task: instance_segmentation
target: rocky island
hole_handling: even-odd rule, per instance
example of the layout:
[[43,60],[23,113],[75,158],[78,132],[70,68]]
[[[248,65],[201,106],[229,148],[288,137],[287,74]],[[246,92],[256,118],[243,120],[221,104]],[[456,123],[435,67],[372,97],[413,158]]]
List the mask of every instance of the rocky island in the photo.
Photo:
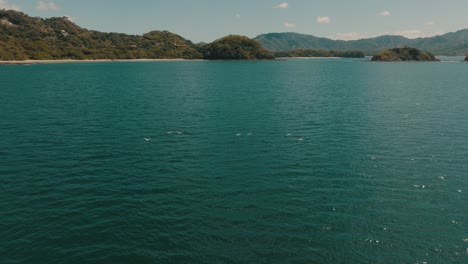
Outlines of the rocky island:
[[403,48],[395,48],[384,51],[376,55],[372,59],[372,61],[397,62],[410,61],[428,62],[431,61],[438,61],[433,54],[426,52],[413,48],[407,47]]

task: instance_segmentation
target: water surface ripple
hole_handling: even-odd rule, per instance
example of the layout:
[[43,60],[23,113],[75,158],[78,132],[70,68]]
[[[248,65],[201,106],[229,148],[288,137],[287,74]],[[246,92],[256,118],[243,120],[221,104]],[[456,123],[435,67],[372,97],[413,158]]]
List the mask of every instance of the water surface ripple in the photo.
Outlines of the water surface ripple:
[[292,60],[279,62],[188,62],[102,63],[18,66],[0,66],[0,263],[468,263],[468,84],[467,65],[462,63],[371,63],[354,60]]

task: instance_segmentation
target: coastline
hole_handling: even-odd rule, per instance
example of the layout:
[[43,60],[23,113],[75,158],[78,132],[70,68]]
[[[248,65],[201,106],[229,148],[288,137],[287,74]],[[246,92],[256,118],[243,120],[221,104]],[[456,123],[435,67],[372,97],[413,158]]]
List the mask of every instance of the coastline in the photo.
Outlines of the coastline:
[[290,57],[288,58],[295,59],[341,59],[344,57]]
[[34,60],[12,61],[0,61],[0,65],[20,65],[43,64],[47,64],[70,63],[89,63],[112,62],[169,62],[174,61],[172,62],[183,61],[205,61],[201,59],[114,59],[116,60],[109,59],[87,60],[80,60],[66,59],[64,60]]

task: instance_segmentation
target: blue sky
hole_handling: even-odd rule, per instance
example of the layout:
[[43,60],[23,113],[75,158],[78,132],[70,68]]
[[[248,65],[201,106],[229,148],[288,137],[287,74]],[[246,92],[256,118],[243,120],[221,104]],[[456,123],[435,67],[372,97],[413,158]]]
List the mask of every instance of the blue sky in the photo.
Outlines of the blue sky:
[[141,34],[154,30],[168,30],[196,42],[203,41],[208,42],[229,34],[238,34],[254,37],[259,34],[273,32],[295,32],[339,39],[353,39],[371,37],[386,34],[396,34],[414,38],[435,35],[454,31],[468,27],[468,0],[462,0],[332,0],[287,0],[283,1],[261,0],[160,0],[49,0],[38,1],[33,0],[0,0],[0,8],[13,8],[34,16],[48,17],[55,16],[71,16],[76,23],[85,28],[108,32],[119,32],[133,34]]

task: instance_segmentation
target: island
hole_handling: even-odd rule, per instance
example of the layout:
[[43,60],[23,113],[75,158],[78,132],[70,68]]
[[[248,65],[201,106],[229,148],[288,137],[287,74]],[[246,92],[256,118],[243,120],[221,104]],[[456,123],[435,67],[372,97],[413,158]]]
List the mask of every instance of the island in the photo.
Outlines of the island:
[[405,47],[403,48],[395,48],[384,51],[376,55],[372,59],[372,61],[386,61],[390,62],[417,61],[421,62],[438,61],[433,54],[409,47]]
[[244,36],[234,35],[230,35],[219,39],[209,44],[201,46],[199,50],[203,54],[203,58],[209,60],[270,60],[275,59],[274,55],[263,47],[260,43],[256,41]]

